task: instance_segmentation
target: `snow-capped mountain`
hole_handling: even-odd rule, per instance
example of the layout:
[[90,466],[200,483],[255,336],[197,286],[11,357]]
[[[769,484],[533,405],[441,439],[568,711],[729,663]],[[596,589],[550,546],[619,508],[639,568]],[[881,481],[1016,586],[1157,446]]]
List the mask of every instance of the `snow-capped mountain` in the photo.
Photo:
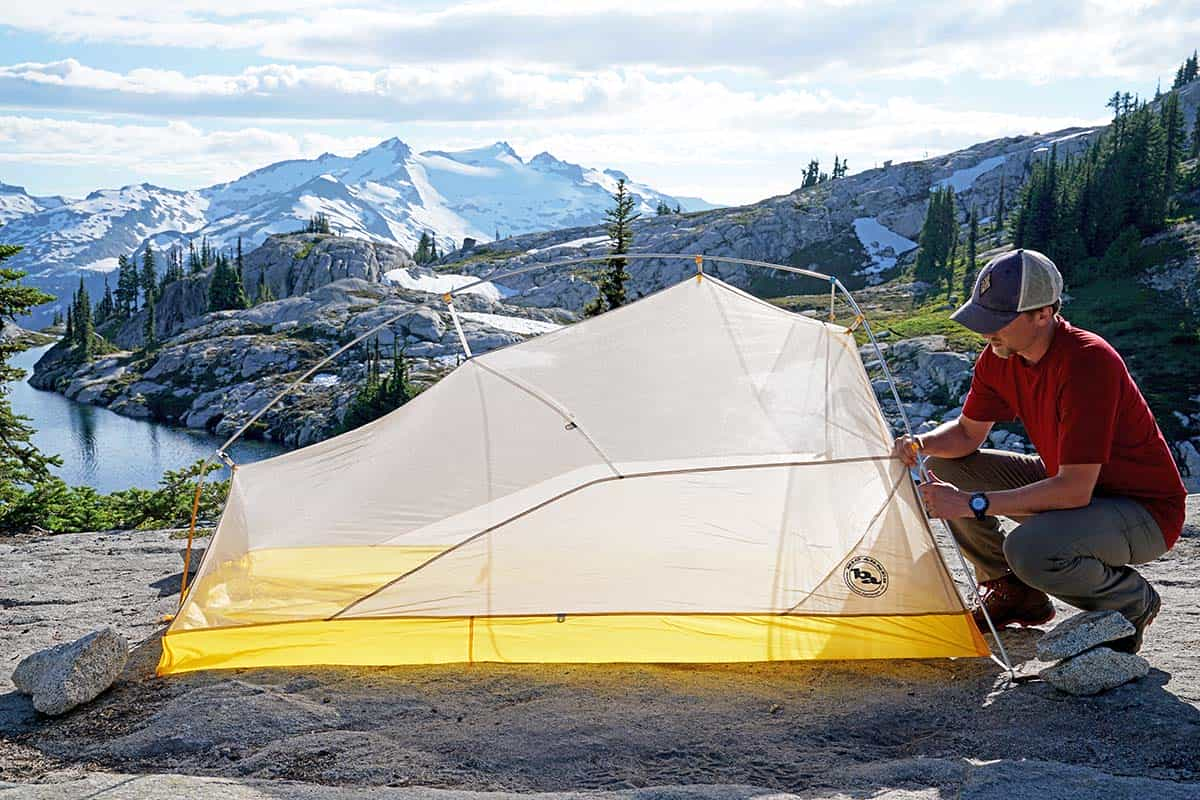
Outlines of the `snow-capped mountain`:
[[70,201],[60,196],[47,196],[39,197],[29,195],[23,187],[0,183],[0,226],[11,220],[47,209],[60,207]]
[[[196,190],[180,191],[144,184],[94,192],[81,200],[29,196],[22,188],[0,184],[0,241],[25,246],[7,265],[27,271],[31,283],[61,296],[83,276],[88,286],[100,289],[103,275],[115,268],[118,255],[143,250],[148,243],[159,249],[207,237],[216,247],[231,247],[241,236],[244,248],[253,248],[271,234],[299,230],[317,212],[327,215],[336,233],[394,243],[413,251],[423,231],[434,234],[442,252],[457,248],[467,236],[479,241],[525,233],[598,223],[611,205],[611,194],[623,172],[584,168],[542,152],[526,163],[506,142],[469,150],[413,152],[405,143],[393,137],[352,157],[325,154],[314,159],[283,161],[258,169],[236,180]],[[627,178],[629,189],[639,199],[641,213],[653,214],[660,202],[690,210],[710,207],[702,201],[671,197]]]

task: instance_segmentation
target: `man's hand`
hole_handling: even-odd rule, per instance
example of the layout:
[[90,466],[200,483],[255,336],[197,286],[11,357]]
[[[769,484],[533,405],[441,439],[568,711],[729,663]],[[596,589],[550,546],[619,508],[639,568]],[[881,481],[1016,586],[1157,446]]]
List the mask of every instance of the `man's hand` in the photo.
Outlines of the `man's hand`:
[[970,495],[939,479],[930,471],[928,481],[919,486],[928,513],[931,518],[951,519],[974,516],[974,512],[970,509],[969,503]]
[[894,444],[893,455],[899,458],[908,467],[912,467],[916,466],[918,453],[923,446],[919,436],[902,435],[896,439]]

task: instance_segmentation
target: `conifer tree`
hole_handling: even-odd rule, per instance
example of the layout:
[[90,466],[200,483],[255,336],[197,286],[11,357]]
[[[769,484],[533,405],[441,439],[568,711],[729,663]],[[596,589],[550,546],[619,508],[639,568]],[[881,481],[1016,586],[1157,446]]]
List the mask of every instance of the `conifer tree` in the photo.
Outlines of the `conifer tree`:
[[[618,179],[617,188],[613,195],[614,206],[605,211],[606,232],[610,240],[610,255],[616,256],[628,253],[633,241],[632,223],[641,216],[633,211],[637,201],[628,191],[624,179]],[[625,282],[631,277],[626,268],[626,259],[613,258],[608,261],[597,282],[599,295],[584,308],[585,316],[594,316],[622,305],[626,302]]]
[[131,259],[122,254],[118,258],[118,275],[116,295],[116,302],[121,318],[128,319],[137,310],[139,287],[137,268]]
[[152,297],[144,307],[145,317],[143,324],[143,345],[145,350],[153,350],[157,344],[156,333],[156,315],[155,311],[156,303]]
[[957,246],[958,228],[955,213],[955,199],[953,187],[945,186],[932,192],[927,214],[919,238],[919,247],[914,272],[916,278],[938,287],[945,286],[949,289],[953,272],[953,254]]
[[144,305],[149,305],[157,300],[157,276],[155,255],[152,246],[148,244],[143,255],[140,283],[144,299]]
[[68,345],[73,346],[75,341],[74,326],[74,303],[72,300],[72,304],[68,306],[65,327],[64,340]]
[[259,274],[259,281],[256,288],[255,299],[255,304],[258,304],[275,301],[275,298],[269,284],[266,280],[265,270]]
[[961,296],[965,302],[973,290],[977,271],[977,250],[979,219],[977,209],[973,205],[969,217],[966,262],[961,287],[962,292]]
[[188,246],[188,267],[189,273],[194,275],[202,272],[203,268],[201,264],[200,257],[193,242],[189,241]]
[[242,245],[242,238],[238,235],[236,246],[236,254],[235,265],[238,282],[244,286],[244,263]]
[[244,287],[235,268],[228,257],[223,254],[216,254],[215,259],[215,266],[209,288],[209,311],[215,311],[245,308],[249,305],[245,295]]
[[413,258],[415,262],[419,265],[427,263],[430,259],[430,238],[427,232],[423,231],[420,236],[418,242]]
[[83,360],[89,359],[93,350],[93,331],[92,308],[90,298],[81,277],[78,288],[73,300],[72,310],[74,315],[73,340],[78,357]]
[[[29,424],[29,419],[13,412],[7,392],[0,391],[0,528],[6,514],[21,497],[26,488],[50,477],[49,467],[61,465],[61,458],[42,454],[32,443],[33,429]],[[20,252],[21,247],[0,244],[0,320],[28,314],[34,306],[53,301],[54,297],[32,287],[20,284],[25,273],[18,270],[3,268],[3,262]],[[0,339],[0,385],[22,380],[25,376],[24,371],[9,365],[8,359],[25,347],[14,339]],[[69,331],[67,336],[68,342],[74,331]],[[68,325],[70,320],[68,307]]]
[[1193,123],[1191,141],[1190,145],[1189,158],[1195,159],[1200,156],[1200,106],[1197,106]]
[[1163,102],[1161,108],[1161,123],[1163,130],[1165,151],[1164,158],[1164,192],[1168,198],[1175,190],[1178,165],[1182,160],[1186,138],[1186,132],[1184,114],[1179,102],[1179,93],[1172,91]]

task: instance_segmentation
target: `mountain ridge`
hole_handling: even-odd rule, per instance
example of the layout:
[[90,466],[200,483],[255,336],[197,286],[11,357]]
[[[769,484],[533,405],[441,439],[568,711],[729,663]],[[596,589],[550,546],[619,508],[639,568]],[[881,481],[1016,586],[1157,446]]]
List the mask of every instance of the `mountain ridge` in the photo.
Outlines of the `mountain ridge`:
[[[94,296],[101,293],[105,274],[114,270],[118,255],[187,245],[205,236],[217,248],[232,248],[239,237],[251,249],[273,234],[301,230],[312,215],[325,214],[338,233],[398,245],[412,252],[423,233],[432,231],[442,252],[458,248],[467,237],[483,242],[501,236],[599,222],[610,203],[617,174],[563,161],[544,151],[526,163],[506,141],[464,150],[429,150],[418,153],[394,136],[348,157],[324,153],[312,159],[289,159],[262,166],[234,180],[186,191],[145,182],[94,190],[83,198],[37,197],[16,186],[0,184],[0,239],[26,248],[9,264],[28,273],[30,283],[62,298],[75,289],[81,276]],[[652,213],[659,204],[675,205],[685,202],[633,180],[629,185],[643,213]],[[41,310],[47,318],[54,305]]]

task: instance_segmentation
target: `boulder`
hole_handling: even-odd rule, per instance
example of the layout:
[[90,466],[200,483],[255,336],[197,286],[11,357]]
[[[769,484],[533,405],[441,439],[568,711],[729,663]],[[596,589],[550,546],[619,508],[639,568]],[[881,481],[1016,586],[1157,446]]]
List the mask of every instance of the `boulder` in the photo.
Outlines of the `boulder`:
[[1134,625],[1118,612],[1109,610],[1079,613],[1062,622],[1043,635],[1036,645],[1038,660],[1050,662],[1069,658],[1104,643],[1132,635],[1136,632]]
[[46,715],[59,715],[96,697],[111,685],[124,669],[128,654],[128,645],[125,639],[112,628],[108,627],[89,634],[78,640],[33,653],[18,664],[12,676],[13,683],[19,691],[31,696],[35,708]]
[[1149,674],[1149,663],[1143,658],[1135,654],[1121,653],[1106,647],[1096,647],[1041,671],[1040,677],[1061,691],[1075,695],[1091,695],[1106,691]]

